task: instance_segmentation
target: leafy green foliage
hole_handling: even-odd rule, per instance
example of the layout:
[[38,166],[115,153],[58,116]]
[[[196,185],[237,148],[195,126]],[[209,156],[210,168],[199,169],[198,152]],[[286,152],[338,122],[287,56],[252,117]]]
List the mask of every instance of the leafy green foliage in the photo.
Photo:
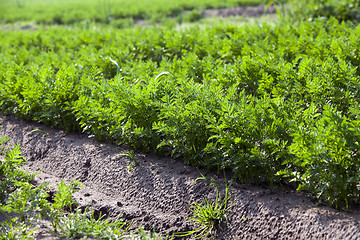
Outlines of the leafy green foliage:
[[359,121],[348,122],[346,117],[341,115],[339,111],[335,108],[325,105],[321,116],[316,119],[309,118],[308,125],[306,129],[302,126],[298,126],[298,129],[294,133],[294,142],[290,147],[290,151],[295,155],[297,160],[291,163],[296,167],[297,171],[288,171],[285,175],[291,177],[293,181],[301,182],[298,188],[300,190],[307,190],[316,194],[317,198],[322,199],[334,206],[338,208],[345,202],[345,206],[348,208],[350,199],[359,199],[358,185],[360,180],[359,167],[359,160],[357,154],[359,134]]
[[[4,160],[0,161],[0,202],[1,204],[5,203],[5,200],[9,194],[16,190],[19,186],[18,187],[18,182],[29,181],[34,177],[28,174],[23,171],[18,169],[18,167],[23,165],[27,162],[21,155],[21,150],[19,145],[15,145],[13,148],[6,150],[2,150],[6,152],[5,153]],[[5,139],[3,138],[1,142]]]
[[125,144],[134,150],[150,151],[180,158],[193,165],[215,170],[231,169],[242,182],[275,184],[280,183],[296,184],[301,189],[308,191],[320,200],[339,208],[345,208],[360,201],[357,148],[359,142],[358,125],[360,88],[360,50],[360,27],[331,18],[327,21],[319,19],[293,24],[282,22],[275,27],[266,24],[245,26],[221,25],[202,29],[194,27],[182,31],[155,27],[118,30],[50,28],[41,32],[0,32],[0,104],[1,112],[20,116],[26,119],[38,121],[70,131],[84,131],[100,140],[108,139],[118,144]]
[[61,219],[64,214],[64,210],[72,211],[74,209],[74,205],[76,206],[76,202],[73,198],[73,193],[77,192],[77,188],[81,186],[80,182],[76,180],[69,183],[71,184],[65,184],[62,180],[57,186],[58,190],[54,197],[54,204],[46,201],[42,202],[41,207],[40,205],[41,210],[40,215],[44,218],[49,219],[54,231],[57,234],[62,224],[62,220]]
[[[147,19],[154,20],[154,14],[157,18],[168,17],[175,17],[180,16],[185,10],[189,10],[211,8],[258,5],[264,2],[263,0],[229,0],[225,1],[209,0],[200,0],[196,1],[184,0],[169,1],[165,0],[143,0],[139,1],[135,4],[126,0],[85,0],[75,1],[67,0],[46,2],[38,0],[34,0],[30,3],[25,0],[19,0],[15,1],[7,0],[2,0],[0,3],[1,14],[0,15],[0,22],[10,23],[18,21],[28,21],[32,20],[40,24],[74,24],[86,21],[92,21],[115,25],[118,27],[122,25],[121,21],[131,21],[134,19]],[[199,18],[198,12],[192,12],[187,17],[191,21]]]
[[[73,199],[73,195],[81,185],[79,181],[74,181],[67,184],[62,181],[57,185],[57,189],[52,202],[47,201],[50,195],[49,192],[48,184],[44,183],[37,188],[28,182],[32,177],[22,170],[16,168],[26,160],[21,157],[19,144],[12,149],[7,150],[5,160],[0,163],[9,165],[2,174],[2,179],[8,183],[6,190],[3,185],[1,190],[4,198],[0,205],[0,210],[1,214],[7,216],[8,220],[2,221],[1,226],[0,239],[36,239],[35,232],[38,226],[33,226],[40,217],[50,220],[55,235],[62,238],[75,239],[82,237],[94,237],[98,239],[139,239],[162,239],[155,234],[149,235],[142,230],[138,233],[134,233],[130,236],[125,236],[125,233],[132,224],[127,225],[125,221],[117,220],[111,222],[102,215],[95,217],[94,211],[86,208],[84,212],[79,209],[75,209],[77,202]],[[16,213],[15,217],[9,217],[10,212],[13,216]],[[21,158],[24,161],[15,161]],[[5,138],[0,141],[5,141]]]
[[15,225],[10,224],[9,226],[3,226],[4,229],[1,230],[3,230],[0,235],[0,239],[3,240],[33,240],[35,239],[33,235],[33,234],[36,229],[36,228],[29,230],[29,226],[28,226],[24,223]]
[[[102,219],[105,217],[102,215],[95,219],[94,212],[95,211],[87,209],[83,212],[79,209],[75,212],[62,217],[61,220],[60,230],[58,236],[62,238],[76,239],[84,237],[93,237],[97,239],[122,239],[121,237],[130,226],[131,224],[126,227],[126,222],[118,220],[111,222],[107,219]],[[90,212],[90,218],[88,216]]]
[[29,226],[34,213],[42,205],[46,202],[45,198],[49,196],[45,189],[46,184],[41,185],[40,187],[36,188],[27,182],[23,182],[18,181],[15,184],[18,188],[8,196],[7,200],[7,204],[1,210],[10,213],[15,213],[19,214],[19,220]]
[[306,0],[304,1],[294,1],[297,6],[295,7],[294,12],[297,16],[301,18],[305,17],[309,20],[316,18],[328,19],[334,17],[340,21],[350,21],[356,24],[360,22],[360,0]]

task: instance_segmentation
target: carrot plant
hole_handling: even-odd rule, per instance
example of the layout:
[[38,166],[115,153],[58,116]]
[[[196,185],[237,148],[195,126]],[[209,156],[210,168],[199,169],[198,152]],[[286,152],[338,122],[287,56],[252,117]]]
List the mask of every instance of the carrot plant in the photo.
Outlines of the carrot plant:
[[189,164],[213,170],[230,169],[240,181],[258,184],[265,183],[274,186],[279,183],[290,184],[307,191],[319,200],[338,208],[347,208],[360,201],[358,194],[358,168],[357,147],[359,136],[357,131],[360,78],[359,64],[360,42],[360,27],[331,18],[327,20],[319,19],[295,23],[281,22],[275,26],[265,24],[240,26],[225,24],[202,29],[195,27],[180,31],[163,27],[135,28],[119,30],[51,28],[37,32],[0,32],[0,112],[7,114],[13,114],[29,120],[34,120],[71,131],[85,132],[99,140],[108,139],[117,144],[125,144],[135,151],[141,150],[180,158]]
[[360,9],[359,11],[360,4],[360,0],[317,0],[313,1],[305,0],[307,1],[296,2],[297,6],[293,11],[296,16],[302,18],[307,17],[310,21],[317,18],[328,19],[334,17],[340,21],[349,21],[358,24],[360,21]]
[[[32,180],[33,176],[25,173],[25,172],[18,169],[18,168],[26,163],[26,160],[21,156],[20,147],[19,145],[15,145],[12,149],[4,150],[5,153],[4,160],[0,162],[0,180],[1,178],[0,187],[0,204],[4,204],[6,199],[8,195],[18,188],[17,183],[20,182]],[[1,142],[0,140],[0,144],[3,145],[3,137]]]
[[[46,2],[35,0],[30,4],[23,0],[14,1],[8,0],[3,0],[0,4],[0,10],[4,9],[0,15],[0,22],[12,23],[18,21],[27,21],[32,20],[40,24],[76,24],[88,20],[96,22],[113,24],[116,26],[119,20],[139,19],[154,20],[154,14],[158,18],[182,16],[184,11],[189,10],[212,8],[217,8],[258,5],[263,3],[263,0],[229,0],[225,1],[209,0],[200,0],[196,2],[188,0],[169,1],[161,0],[142,0],[134,4],[125,0],[104,0],[100,1],[92,0],[83,0],[74,2],[69,0]],[[198,19],[198,14],[196,14],[195,19]],[[193,20],[193,17],[188,20]]]
[[[44,219],[50,222],[52,228],[47,231],[56,237],[71,239],[77,239],[81,237],[104,239],[163,239],[158,234],[145,232],[140,226],[136,231],[129,234],[127,231],[131,225],[119,218],[113,221],[106,219],[104,215],[95,216],[94,210],[88,207],[83,211],[77,208],[77,204],[73,197],[73,193],[75,193],[81,185],[79,181],[74,181],[67,184],[62,181],[57,185],[57,191],[54,195],[53,199],[49,201],[50,196],[49,191],[48,184],[44,183],[37,187],[28,182],[34,177],[19,168],[17,168],[26,163],[25,158],[21,157],[19,144],[13,148],[5,151],[4,160],[0,161],[1,177],[2,184],[0,189],[2,198],[0,204],[0,213],[8,218],[0,223],[1,228],[0,235],[0,240],[17,239],[35,239],[38,237],[36,232],[39,219]],[[3,143],[4,137],[0,142]]]

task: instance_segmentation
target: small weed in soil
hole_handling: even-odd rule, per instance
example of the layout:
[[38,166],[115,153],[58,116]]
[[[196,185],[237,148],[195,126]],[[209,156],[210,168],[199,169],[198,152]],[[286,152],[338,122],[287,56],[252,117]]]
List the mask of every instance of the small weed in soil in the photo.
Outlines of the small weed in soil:
[[[231,206],[228,205],[228,201],[234,196],[228,196],[228,190],[232,184],[227,185],[225,181],[225,191],[224,196],[221,195],[218,184],[212,178],[210,181],[212,186],[216,189],[216,198],[212,201],[205,197],[204,198],[202,203],[190,203],[190,209],[193,214],[193,216],[188,220],[200,225],[193,230],[185,232],[180,233],[176,236],[181,237],[193,235],[195,239],[200,239],[204,238],[208,236],[213,236],[215,232],[221,229],[221,225],[225,220],[227,223],[227,216]],[[208,180],[203,174],[202,177],[195,179],[195,185],[197,180]]]

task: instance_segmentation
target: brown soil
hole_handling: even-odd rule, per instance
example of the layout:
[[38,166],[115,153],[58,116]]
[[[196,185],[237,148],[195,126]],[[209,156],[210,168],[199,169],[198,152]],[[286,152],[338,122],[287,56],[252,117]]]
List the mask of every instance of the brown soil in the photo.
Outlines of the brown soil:
[[[265,11],[265,5],[258,5],[260,6],[240,7],[229,8],[219,9],[206,9],[201,11],[201,16],[207,18],[212,17],[225,18],[237,16],[252,17],[257,17],[268,14],[274,14],[276,13],[276,9],[274,5],[270,5]],[[137,25],[142,26],[146,26],[146,20],[142,19],[134,19],[134,24]],[[188,13],[190,11],[184,11],[184,13]]]
[[272,5],[270,5],[265,11],[265,5],[259,5],[261,6],[247,7],[226,8],[224,9],[210,9],[202,11],[202,15],[205,17],[222,17],[220,18],[235,16],[240,16],[253,17],[260,16],[266,14],[275,14],[276,12],[276,8]]
[[[139,153],[134,155],[140,164],[132,169],[128,170],[127,165],[131,164],[131,160],[126,156],[117,155],[128,151],[123,147],[115,146],[109,143],[100,143],[84,135],[70,134],[35,123],[26,122],[13,117],[1,116],[0,121],[2,125],[0,135],[10,137],[8,147],[18,142],[21,146],[23,154],[28,160],[27,168],[31,171],[41,171],[36,180],[37,182],[50,181],[53,185],[61,179],[68,181],[77,179],[83,182],[84,186],[75,196],[81,206],[91,205],[97,212],[101,212],[111,217],[116,217],[120,215],[125,219],[134,221],[133,228],[141,224],[146,229],[155,230],[163,235],[191,229],[195,226],[185,220],[191,216],[188,202],[201,202],[203,197],[214,198],[214,190],[205,181],[199,181],[194,185],[195,180],[203,174],[210,178],[213,177],[224,190],[224,179],[204,170],[200,170],[184,165],[181,161],[152,155]],[[218,231],[215,239],[360,239],[360,209],[354,208],[347,212],[339,211],[326,206],[317,206],[313,199],[297,193],[290,189],[273,191],[265,187],[250,186],[234,182],[231,188],[231,192],[234,196],[231,201],[232,207],[228,217],[228,224],[223,224],[222,230]],[[43,131],[32,131],[36,129]]]

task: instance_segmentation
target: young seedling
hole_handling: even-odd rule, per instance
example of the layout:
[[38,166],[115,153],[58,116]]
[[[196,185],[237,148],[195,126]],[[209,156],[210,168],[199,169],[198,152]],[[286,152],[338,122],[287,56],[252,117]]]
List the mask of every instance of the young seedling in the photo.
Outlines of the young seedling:
[[[275,9],[276,9],[277,13],[278,14],[280,18],[284,18],[285,16],[285,1],[283,0],[268,0],[268,1],[265,7],[265,11],[267,11],[268,7],[273,4],[275,5]],[[279,4],[281,5],[281,13],[278,7],[276,5],[280,5]]]
[[38,210],[42,204],[46,201],[45,199],[48,195],[45,189],[48,184],[41,184],[41,186],[37,188],[27,182],[16,182],[15,185],[18,188],[10,194],[7,200],[8,204],[4,205],[1,210],[5,211],[9,213],[15,213],[19,214],[18,220],[23,223],[30,228],[30,222],[36,210]]
[[115,155],[118,156],[126,156],[128,157],[133,161],[127,165],[128,173],[130,170],[130,169],[134,168],[134,167],[139,165],[138,161],[135,157],[134,155],[134,151],[133,150],[129,150],[128,153],[121,154]]
[[[183,237],[193,235],[195,239],[201,239],[206,237],[209,235],[213,236],[213,233],[217,230],[221,229],[221,223],[225,221],[228,222],[227,217],[229,211],[231,206],[228,205],[228,201],[234,196],[228,196],[228,190],[232,184],[228,185],[227,184],[225,179],[225,191],[224,196],[221,195],[218,184],[212,179],[210,185],[216,189],[216,198],[212,201],[205,197],[204,198],[202,203],[190,203],[190,210],[193,214],[193,216],[187,220],[197,223],[198,227],[193,230],[179,233],[175,236],[179,237]],[[208,180],[205,176],[201,174],[203,176],[196,179],[194,185],[199,180]]]
[[3,137],[1,138],[0,139],[0,154],[4,153],[5,149],[5,148],[4,144],[10,139],[7,137]]
[[124,239],[143,240],[173,240],[174,238],[174,236],[168,236],[168,235],[164,238],[160,235],[155,232],[155,230],[151,232],[152,231],[145,231],[142,226],[139,226],[137,230],[129,235],[124,236]]
[[2,225],[1,224],[2,230],[0,234],[0,240],[19,240],[17,239],[26,240],[32,240],[36,239],[32,236],[37,228],[29,229],[29,228],[25,223],[22,223],[18,224],[11,224],[6,226]]
[[104,219],[104,215],[101,215],[96,219],[94,212],[94,210],[89,210],[88,206],[83,213],[79,208],[76,212],[65,215],[61,217],[61,225],[59,226],[60,230],[58,236],[62,238],[76,239],[80,238],[85,237],[100,239],[119,239],[128,229],[132,225],[132,221],[127,227],[125,221],[117,220],[110,222],[110,219]]
[[30,133],[35,132],[40,132],[44,134],[45,135],[46,135],[50,134],[40,129],[35,129],[31,131],[30,132]]
[[72,211],[72,206],[76,204],[76,201],[72,197],[73,195],[82,184],[76,180],[71,182],[71,183],[67,185],[62,181],[57,185],[58,191],[54,197],[54,203],[45,202],[41,206],[41,216],[49,219],[52,226],[54,232],[57,233],[61,222],[61,218],[64,214],[64,209],[68,207]]

